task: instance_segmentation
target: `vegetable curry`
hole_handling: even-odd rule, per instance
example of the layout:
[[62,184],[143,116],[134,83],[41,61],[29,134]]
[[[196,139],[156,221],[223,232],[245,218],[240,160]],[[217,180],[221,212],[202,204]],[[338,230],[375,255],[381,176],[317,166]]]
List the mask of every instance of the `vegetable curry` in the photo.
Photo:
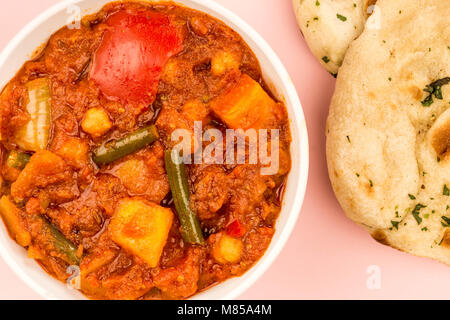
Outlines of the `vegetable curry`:
[[[81,277],[81,291],[92,299],[183,299],[231,277],[242,275],[263,255],[271,241],[281,206],[284,185],[290,169],[290,133],[285,105],[277,101],[264,83],[256,57],[239,35],[221,22],[205,14],[172,3],[118,2],[106,5],[100,12],[83,18],[79,28],[65,27],[53,34],[36,58],[27,62],[2,91],[0,101],[1,183],[0,213],[11,237],[51,275],[62,281],[71,277],[68,266],[79,266]],[[211,163],[186,164],[180,159],[192,156],[176,149],[171,137],[176,128],[194,133],[194,123],[202,123],[202,130],[213,129],[224,133],[228,129],[279,129],[279,170],[270,176],[261,174],[262,163],[219,164]]]

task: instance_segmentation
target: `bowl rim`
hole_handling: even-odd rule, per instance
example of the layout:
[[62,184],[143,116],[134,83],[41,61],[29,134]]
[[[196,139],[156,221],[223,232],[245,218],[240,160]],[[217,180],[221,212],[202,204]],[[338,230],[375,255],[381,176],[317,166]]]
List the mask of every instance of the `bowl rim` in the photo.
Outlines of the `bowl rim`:
[[[289,117],[298,125],[300,149],[299,161],[299,170],[295,193],[292,197],[292,207],[282,233],[277,241],[271,243],[272,248],[270,252],[266,251],[256,264],[242,276],[251,273],[244,281],[221,298],[225,300],[235,299],[241,295],[261,277],[278,257],[290,236],[298,220],[304,200],[308,182],[309,166],[309,143],[307,126],[302,106],[296,89],[286,69],[275,52],[259,33],[254,30],[250,25],[236,14],[213,0],[188,0],[206,8],[232,22],[239,30],[234,30],[241,34],[246,34],[272,63],[282,82],[280,86],[285,88],[288,95],[285,100],[291,100],[293,117]],[[69,6],[81,3],[88,0],[62,0],[44,11],[23,27],[9,42],[0,54],[0,68],[5,64],[10,56],[29,33],[53,16],[60,13]],[[46,299],[55,299],[55,296],[51,295],[35,280],[25,272],[19,263],[4,246],[0,244],[0,255],[6,263],[21,280],[42,297]],[[157,0],[155,1],[172,2],[188,7],[182,0]],[[204,298],[208,291],[196,294],[192,299]],[[282,232],[277,227],[276,232]],[[139,0],[144,2],[153,0]],[[293,129],[291,124],[291,135]],[[110,0],[113,2],[118,0]]]

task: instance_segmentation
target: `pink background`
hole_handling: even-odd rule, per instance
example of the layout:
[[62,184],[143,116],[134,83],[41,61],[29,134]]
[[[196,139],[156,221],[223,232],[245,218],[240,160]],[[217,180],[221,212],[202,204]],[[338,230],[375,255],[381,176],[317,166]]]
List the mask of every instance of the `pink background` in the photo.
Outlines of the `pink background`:
[[[260,280],[240,298],[247,299],[445,299],[450,298],[448,291],[450,284],[449,270],[446,266],[430,260],[414,257],[378,244],[362,229],[347,219],[336,201],[328,180],[325,155],[325,123],[335,80],[321,68],[309,51],[297,27],[290,0],[215,0],[242,17],[266,39],[282,60],[295,84],[303,106],[309,130],[311,161],[309,185],[300,218],[289,241],[277,260]],[[16,0],[14,1],[2,1],[0,41],[0,49],[4,48],[8,42],[26,23],[59,0]],[[0,299],[40,299],[40,297],[24,284],[0,258]],[[377,290],[368,290],[366,283],[368,277],[367,268],[372,265],[380,266],[381,274],[381,288]]]

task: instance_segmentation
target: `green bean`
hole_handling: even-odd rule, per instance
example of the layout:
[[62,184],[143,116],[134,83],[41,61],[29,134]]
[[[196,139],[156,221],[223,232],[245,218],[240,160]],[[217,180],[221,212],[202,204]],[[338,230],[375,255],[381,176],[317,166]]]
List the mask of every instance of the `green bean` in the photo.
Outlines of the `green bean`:
[[46,219],[40,216],[35,216],[43,222],[44,227],[43,229],[46,235],[50,240],[55,249],[63,256],[63,260],[70,264],[75,265],[79,265],[80,259],[77,254],[77,247],[71,242],[55,227]]
[[31,155],[30,155],[26,153],[14,150],[9,153],[9,154],[6,162],[7,166],[17,169],[22,170],[28,163],[30,161]]
[[119,140],[102,146],[95,150],[93,160],[97,165],[101,165],[108,164],[128,155],[137,151],[154,142],[159,138],[159,134],[156,127],[152,125],[136,131]]
[[165,151],[165,161],[166,169],[169,179],[170,186],[175,205],[183,231],[183,237],[186,242],[193,244],[203,244],[204,240],[199,220],[193,211],[190,206],[190,197],[186,172],[186,169],[181,157],[177,152],[173,152],[170,150]]

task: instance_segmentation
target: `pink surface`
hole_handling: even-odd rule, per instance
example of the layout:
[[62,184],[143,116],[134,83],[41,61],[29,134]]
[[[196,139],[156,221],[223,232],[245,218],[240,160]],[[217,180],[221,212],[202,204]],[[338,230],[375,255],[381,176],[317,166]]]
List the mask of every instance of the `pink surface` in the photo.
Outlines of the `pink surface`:
[[[263,36],[274,49],[286,67],[295,84],[302,102],[309,130],[311,159],[310,178],[303,209],[293,234],[277,260],[261,279],[240,298],[247,299],[432,299],[450,298],[447,290],[450,286],[449,269],[445,266],[430,260],[414,257],[380,245],[373,241],[368,234],[345,217],[334,196],[328,179],[325,156],[325,124],[329,103],[334,87],[334,79],[321,68],[309,51],[297,27],[290,0],[216,0],[243,18]],[[0,41],[0,49],[4,48],[7,43],[28,21],[59,0],[17,0],[15,1],[2,1]],[[30,289],[0,259],[0,299],[38,299],[41,298]],[[373,265],[378,266],[381,273],[380,289],[370,290],[366,283],[369,276],[366,269]]]

